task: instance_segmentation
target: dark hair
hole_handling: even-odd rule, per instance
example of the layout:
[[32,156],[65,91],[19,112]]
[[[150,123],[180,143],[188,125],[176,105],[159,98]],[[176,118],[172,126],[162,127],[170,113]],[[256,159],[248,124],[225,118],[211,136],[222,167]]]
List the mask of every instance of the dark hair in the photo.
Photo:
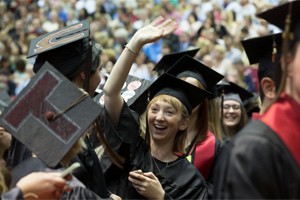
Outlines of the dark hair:
[[17,59],[15,65],[16,63],[16,70],[21,71],[19,72],[24,72],[26,68],[26,63],[24,59],[20,58]]
[[[34,64],[33,69],[35,73],[40,69],[43,64],[47,61],[51,64],[60,72],[66,77],[71,80],[79,73],[86,70],[88,67],[91,72],[95,71],[98,66],[100,62],[100,58],[99,56],[102,51],[102,48],[100,44],[91,41],[87,38],[74,42],[71,44],[60,47],[51,51],[46,52],[38,55]],[[92,50],[91,55],[89,54],[91,46]],[[90,57],[93,60],[89,61]]]

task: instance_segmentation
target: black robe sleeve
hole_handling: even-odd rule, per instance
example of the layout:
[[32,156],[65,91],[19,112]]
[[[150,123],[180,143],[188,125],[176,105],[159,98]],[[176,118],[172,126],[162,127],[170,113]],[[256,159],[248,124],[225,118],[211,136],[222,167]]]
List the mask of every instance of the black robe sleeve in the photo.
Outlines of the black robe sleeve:
[[216,182],[215,182],[213,198],[216,199],[276,199],[299,198],[300,190],[300,171],[298,166],[282,142],[274,132],[266,125],[258,120],[248,125],[231,141],[226,144],[217,165]]
[[[109,117],[105,109],[104,132],[105,136],[108,143],[112,149],[125,159],[125,165],[129,166],[132,159],[135,153],[135,147],[139,137],[139,130],[138,115],[134,111],[130,110],[126,103],[124,103],[122,109],[118,125],[114,126]],[[101,160],[102,170],[103,168],[104,173],[107,173],[107,170],[112,167],[115,170],[117,170],[116,166],[112,165],[112,163],[106,154],[104,154]],[[112,173],[116,174],[116,171]]]
[[8,168],[13,168],[26,159],[32,157],[32,153],[24,144],[19,141],[14,137],[12,137],[11,146],[7,154],[6,163]]

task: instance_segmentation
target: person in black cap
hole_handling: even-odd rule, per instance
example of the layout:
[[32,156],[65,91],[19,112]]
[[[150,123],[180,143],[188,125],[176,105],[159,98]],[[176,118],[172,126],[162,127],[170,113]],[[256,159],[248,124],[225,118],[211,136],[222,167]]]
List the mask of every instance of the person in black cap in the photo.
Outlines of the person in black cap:
[[[79,22],[52,32],[43,35],[36,38],[31,41],[27,58],[35,56],[35,61],[33,65],[33,70],[35,73],[39,72],[40,68],[47,62],[54,66],[62,74],[80,88],[84,89],[92,97],[96,88],[100,82],[100,76],[101,64],[100,55],[102,51],[100,44],[93,42],[90,38],[90,29],[88,20],[84,20]],[[75,160],[81,162],[84,167],[81,168],[82,171],[77,170],[76,176],[89,188],[100,196],[104,198],[108,197],[110,194],[105,188],[104,180],[99,160],[88,137],[84,137],[87,148],[84,151],[80,152]],[[27,158],[31,158],[31,152],[24,145],[20,144],[17,140],[13,139],[11,150],[9,154],[8,164],[13,167]],[[117,158],[117,155],[106,145],[106,150],[114,162]],[[102,131],[98,131],[99,135],[103,140],[101,142],[105,144],[105,138],[101,135]],[[95,127],[100,127],[99,125]]]
[[[186,151],[184,155],[187,159],[193,163],[207,181],[208,186],[211,186],[212,182],[212,169],[214,165],[214,161],[219,153],[222,137],[219,115],[219,109],[216,108],[216,112],[210,113],[209,107],[216,107],[217,103],[214,97],[214,89],[216,85],[224,76],[216,72],[197,60],[188,55],[183,55],[176,63],[171,66],[165,65],[161,65],[156,67],[158,71],[164,69],[165,73],[170,74],[202,89],[204,89],[212,93],[209,97],[199,104],[193,111],[191,115],[187,132],[187,140],[185,146]],[[214,124],[213,118],[218,119],[218,123]],[[172,57],[174,61],[176,56]]]
[[259,92],[261,103],[259,113],[252,113],[252,119],[258,119],[276,99],[276,93],[279,88],[281,73],[280,59],[281,55],[282,41],[282,36],[281,32],[276,34],[272,34],[265,36],[253,38],[241,41],[248,58],[250,64],[254,64],[258,63],[258,74],[259,88]]
[[176,153],[183,153],[188,119],[194,107],[198,105],[208,94],[208,93],[186,82],[168,74],[161,75],[156,81],[152,83],[148,89],[137,98],[135,106],[139,110],[146,109],[146,121],[142,122],[146,125],[146,132],[145,139],[139,136],[140,130],[138,120],[121,97],[121,90],[136,54],[137,54],[144,44],[152,42],[170,33],[175,30],[178,24],[174,21],[158,17],[147,26],[137,31],[126,46],[114,67],[104,87],[104,104],[107,115],[108,122],[106,124],[110,126],[105,129],[107,135],[110,139],[110,143],[114,143],[117,148],[119,153],[125,158],[124,170],[116,170],[113,166],[109,166],[106,172],[109,179],[107,181],[108,187],[113,192],[125,199],[139,199],[143,198],[152,199],[163,199],[167,198],[178,199],[201,199],[206,198],[207,190],[205,182],[202,176],[197,169],[184,158],[177,156]]
[[[17,184],[23,177],[32,172],[57,170],[61,170],[68,167],[72,164],[70,160],[82,150],[82,142],[81,138],[100,114],[101,110],[97,110],[98,106],[89,96],[86,92],[82,91],[78,87],[68,80],[52,66],[46,62],[36,75],[33,77],[29,83],[16,98],[5,110],[2,115],[0,120],[1,126],[8,130],[12,135],[32,152],[33,156],[20,163],[12,169],[12,187],[18,186]],[[71,194],[64,194],[63,199],[75,198],[74,194],[86,196],[91,193],[90,199],[99,197],[86,188],[74,176],[71,183],[74,190]],[[58,190],[56,198],[60,197],[65,190]]]
[[258,14],[258,17],[262,18],[284,30],[283,34],[281,63],[282,71],[281,83],[278,90],[278,98],[265,112],[258,120],[253,121],[240,132],[232,142],[227,145],[223,152],[226,152],[221,163],[223,167],[219,169],[218,180],[215,186],[215,194],[214,198],[219,199],[300,199],[300,191],[295,188],[300,188],[300,175],[299,171],[300,161],[299,131],[300,127],[299,121],[300,117],[300,81],[300,20],[300,1],[290,1]]
[[223,130],[225,139],[229,139],[236,135],[248,122],[248,119],[246,110],[245,110],[243,102],[244,102],[254,96],[253,95],[253,94],[249,92],[245,89],[241,87],[234,83],[230,82],[222,81],[222,82],[218,84],[218,90],[222,100],[221,101],[221,112],[222,120],[224,131]]

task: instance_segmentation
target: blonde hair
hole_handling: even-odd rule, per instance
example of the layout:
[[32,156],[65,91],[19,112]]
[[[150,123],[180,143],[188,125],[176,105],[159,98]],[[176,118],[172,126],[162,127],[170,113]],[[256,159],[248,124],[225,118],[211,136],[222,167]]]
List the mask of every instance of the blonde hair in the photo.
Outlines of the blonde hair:
[[0,195],[3,195],[1,194],[7,192],[11,181],[11,175],[10,171],[9,171],[2,165],[0,165]]
[[85,142],[84,142],[83,138],[80,138],[67,153],[63,158],[61,161],[61,162],[64,166],[68,166],[69,165],[71,160],[80,152],[83,151],[83,148],[86,148]]

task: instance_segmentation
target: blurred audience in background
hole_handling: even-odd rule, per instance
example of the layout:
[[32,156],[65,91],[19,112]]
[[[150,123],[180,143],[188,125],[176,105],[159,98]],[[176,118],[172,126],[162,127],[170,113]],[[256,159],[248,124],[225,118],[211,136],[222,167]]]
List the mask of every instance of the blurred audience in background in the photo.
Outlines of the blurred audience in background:
[[[12,97],[18,94],[27,83],[32,76],[31,69],[34,60],[30,59],[26,61],[25,56],[28,50],[30,41],[40,35],[85,19],[89,19],[91,24],[91,34],[94,40],[102,45],[105,49],[103,57],[107,56],[103,69],[103,76],[109,74],[124,45],[137,30],[159,15],[177,20],[179,26],[173,34],[154,43],[146,45],[132,68],[131,74],[153,81],[158,77],[150,70],[160,59],[163,55],[173,52],[183,51],[196,47],[201,48],[196,57],[226,77],[226,78],[252,92],[257,93],[257,79],[256,75],[257,65],[249,65],[244,50],[239,42],[243,39],[275,33],[278,29],[262,20],[258,20],[255,16],[256,13],[265,10],[281,3],[281,0],[187,0],[147,0],[143,1],[133,0],[86,0],[2,0],[0,4],[0,53],[1,89],[6,89]],[[101,86],[106,81],[102,79]]]

